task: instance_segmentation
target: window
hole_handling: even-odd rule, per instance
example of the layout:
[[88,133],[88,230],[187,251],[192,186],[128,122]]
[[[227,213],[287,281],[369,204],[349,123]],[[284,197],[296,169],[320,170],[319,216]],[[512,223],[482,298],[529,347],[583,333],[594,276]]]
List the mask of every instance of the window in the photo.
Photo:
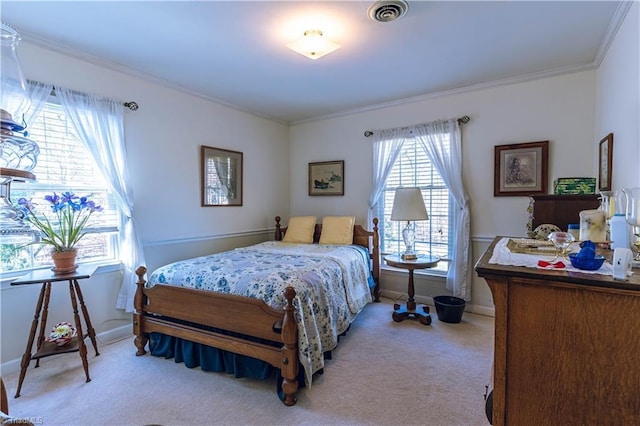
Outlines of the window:
[[[429,271],[447,272],[449,264],[446,260],[451,259],[453,245],[451,228],[453,221],[450,209],[452,202],[449,192],[442,178],[427,156],[420,144],[414,139],[408,139],[404,144],[400,153],[386,181],[384,189],[377,206],[377,215],[381,220],[380,245],[383,253],[401,253],[406,249],[402,237],[402,229],[406,226],[406,222],[390,220],[396,188],[402,186],[418,186],[421,190],[429,217],[428,221],[418,221],[414,222],[416,233],[415,248],[418,253],[428,252],[440,256],[443,261],[439,262],[438,266]],[[448,145],[442,149],[450,149]],[[449,138],[445,138],[447,145]]]
[[[13,182],[11,188],[11,198],[14,204],[21,197],[31,199],[40,211],[47,211],[48,205],[43,196],[54,193],[72,192],[79,196],[88,196],[105,210],[93,215],[86,229],[87,233],[77,245],[79,262],[109,261],[117,259],[118,233],[122,218],[114,198],[110,193],[106,183],[86,146],[79,140],[60,105],[53,103],[47,103],[30,125],[28,137],[38,143],[40,150],[37,166],[32,171],[36,177],[36,181],[27,183]],[[50,254],[50,247],[45,245],[0,244],[0,269],[4,272],[34,269],[51,265]]]

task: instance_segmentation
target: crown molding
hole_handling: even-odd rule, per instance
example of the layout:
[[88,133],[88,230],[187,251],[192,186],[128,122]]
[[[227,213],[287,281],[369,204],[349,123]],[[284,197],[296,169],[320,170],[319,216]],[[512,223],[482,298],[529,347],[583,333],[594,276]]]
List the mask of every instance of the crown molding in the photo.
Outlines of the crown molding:
[[625,0],[620,2],[617,7],[607,29],[603,42],[602,42],[596,55],[594,61],[596,68],[600,66],[605,57],[623,22],[627,14],[636,0],[629,1]]
[[135,69],[115,61],[108,60],[56,42],[38,37],[28,33],[21,33],[23,41],[61,54],[85,61],[91,64],[150,82],[166,88],[174,90],[245,113],[287,126],[289,123],[273,116],[250,110],[217,98],[200,93],[180,85]]
[[564,67],[517,76],[468,86],[463,86],[447,90],[425,94],[413,97],[396,100],[388,102],[351,109],[312,118],[300,120],[290,123],[290,125],[295,125],[302,124],[329,119],[386,108],[417,102],[444,97],[491,88],[527,82],[568,74],[596,69],[597,65],[593,62],[588,64],[582,65]]

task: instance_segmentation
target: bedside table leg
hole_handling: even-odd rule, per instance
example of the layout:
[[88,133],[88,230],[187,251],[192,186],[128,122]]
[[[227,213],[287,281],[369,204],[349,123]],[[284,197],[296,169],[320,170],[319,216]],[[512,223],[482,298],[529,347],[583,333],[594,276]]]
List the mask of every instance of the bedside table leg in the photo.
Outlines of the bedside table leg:
[[86,383],[91,381],[89,374],[88,368],[87,353],[86,345],[84,343],[84,336],[78,310],[76,296],[73,283],[70,279],[69,284],[69,288],[75,323],[77,331],[77,338],[79,350],[80,357],[81,357],[84,370],[86,377]]
[[[45,328],[47,323],[48,315],[48,310],[50,298],[51,288],[51,282],[45,282],[44,285],[46,286],[45,291],[43,308],[41,309],[42,315],[40,321],[40,328],[38,337],[36,341],[36,345],[37,347],[36,352],[40,350],[45,339]],[[39,368],[40,358],[36,359],[36,364],[34,368]]]
[[91,322],[88,310],[86,307],[79,283],[77,280],[73,280],[74,285],[76,293],[78,297],[85,321],[87,328],[87,332],[89,336],[95,351],[95,355],[97,356],[99,355],[96,338],[96,334]]
[[431,325],[432,321],[428,307],[422,307],[422,311],[416,309],[417,305],[414,299],[414,279],[413,270],[409,269],[408,294],[408,300],[405,307],[398,304],[394,304],[394,311],[392,314],[393,321],[400,322],[407,318],[417,318],[422,325]]
[[414,300],[414,296],[415,292],[414,287],[414,273],[413,269],[410,269],[409,271],[408,292],[407,310],[414,311],[416,308],[416,304]]
[[36,330],[38,325],[41,312],[43,306],[43,302],[45,294],[45,290],[47,287],[47,283],[43,283],[39,296],[32,324],[25,351],[22,357],[21,364],[21,369],[17,388],[15,398],[19,398],[21,389],[31,357]]

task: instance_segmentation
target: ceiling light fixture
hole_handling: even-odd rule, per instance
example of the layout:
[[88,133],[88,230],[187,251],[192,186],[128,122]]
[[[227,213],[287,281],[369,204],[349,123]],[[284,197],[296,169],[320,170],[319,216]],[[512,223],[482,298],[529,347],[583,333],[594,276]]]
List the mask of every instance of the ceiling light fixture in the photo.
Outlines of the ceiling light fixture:
[[314,60],[334,51],[342,46],[330,40],[324,36],[321,30],[314,29],[316,30],[309,30],[305,31],[302,38],[286,46],[291,49],[309,58]]

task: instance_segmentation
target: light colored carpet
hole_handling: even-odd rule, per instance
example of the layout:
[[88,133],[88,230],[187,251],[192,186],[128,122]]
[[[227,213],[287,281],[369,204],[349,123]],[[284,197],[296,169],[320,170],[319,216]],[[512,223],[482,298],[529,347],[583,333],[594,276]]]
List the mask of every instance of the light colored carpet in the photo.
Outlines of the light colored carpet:
[[328,425],[487,425],[483,396],[490,379],[493,341],[493,318],[465,313],[460,324],[440,323],[432,308],[432,326],[424,326],[414,319],[396,323],[391,320],[392,302],[384,298],[382,303],[368,305],[358,317],[326,365],[324,374],[315,377],[312,387],[299,390],[297,406],[286,407],[277,399],[274,380],[258,381],[247,379],[236,379],[224,373],[208,373],[150,355],[136,358],[133,338],[99,346],[101,356],[95,357],[92,346],[88,345],[91,382],[85,383],[80,359],[77,353],[42,359],[39,368],[29,367],[19,399],[14,398],[18,375],[14,374],[4,377],[9,397],[10,413],[15,417],[28,417],[37,424],[52,425],[242,425],[289,424]]

